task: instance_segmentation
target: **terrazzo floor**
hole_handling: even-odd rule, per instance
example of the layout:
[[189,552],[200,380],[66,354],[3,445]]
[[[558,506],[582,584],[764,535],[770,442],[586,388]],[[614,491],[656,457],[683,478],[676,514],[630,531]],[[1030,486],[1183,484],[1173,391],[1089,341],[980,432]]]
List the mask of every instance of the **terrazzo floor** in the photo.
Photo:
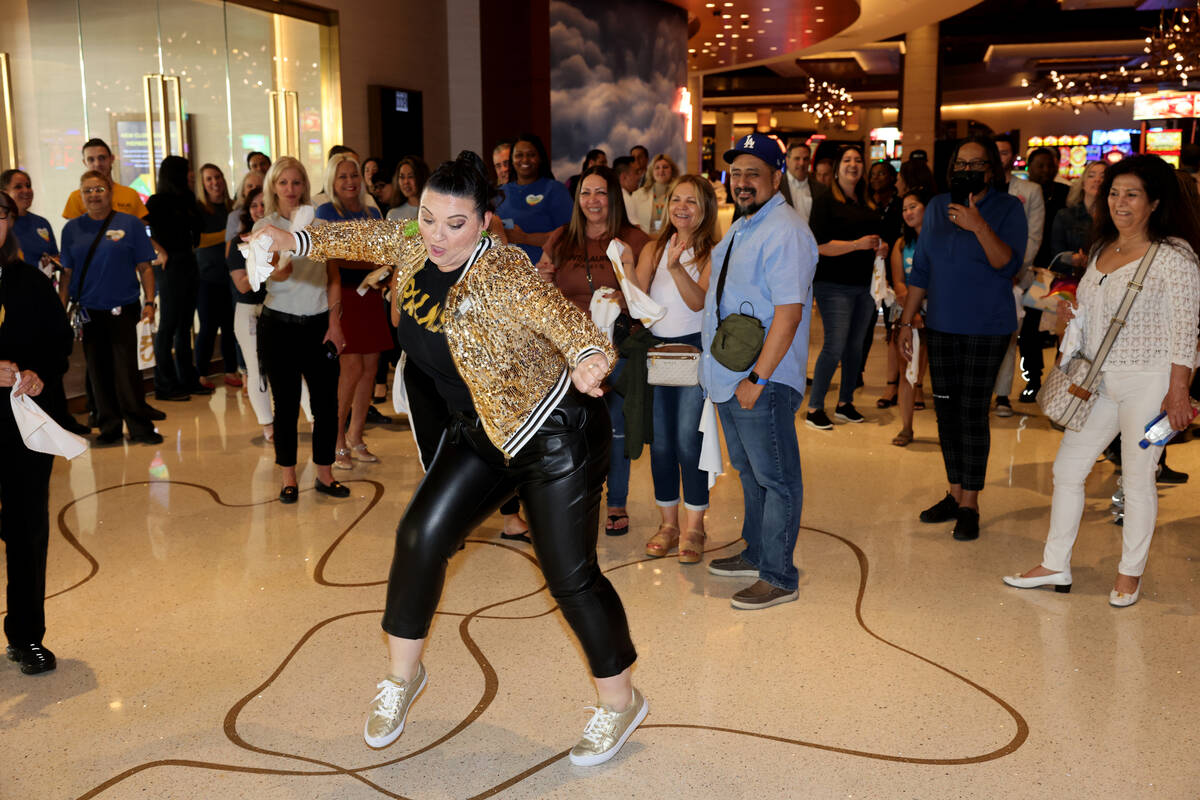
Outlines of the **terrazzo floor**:
[[[599,561],[623,598],[640,656],[633,675],[650,702],[650,715],[617,757],[599,768],[574,768],[566,760],[595,699],[579,650],[547,594],[528,544],[499,540],[500,518],[474,533],[452,565],[424,659],[431,679],[396,744],[376,752],[361,741],[363,714],[387,665],[379,624],[395,524],[421,474],[411,436],[403,425],[370,428],[367,441],[383,461],[338,475],[354,492],[346,501],[315,495],[311,464],[302,472],[299,504],[281,506],[273,458],[244,396],[233,390],[164,407],[164,445],[95,449],[72,463],[57,461],[52,482],[47,645],[59,655],[56,672],[28,678],[9,663],[0,669],[0,798],[507,798],[1200,798],[1198,563],[1200,559],[1200,444],[1170,447],[1170,466],[1193,474],[1190,484],[1160,487],[1160,520],[1139,604],[1121,611],[1106,604],[1121,546],[1109,509],[1117,477],[1107,461],[1093,469],[1070,594],[1009,589],[999,578],[1037,564],[1048,518],[1051,468],[1059,437],[1031,405],[1009,419],[995,419],[981,539],[956,543],[948,525],[921,525],[915,516],[945,492],[932,411],[917,412],[917,441],[904,450],[889,444],[899,425],[897,409],[874,409],[883,381],[883,346],[876,343],[858,403],[868,422],[815,432],[797,416],[806,498],[796,560],[802,571],[799,602],[754,613],[730,609],[729,597],[749,582],[643,554],[657,521],[647,454],[632,466],[629,536],[600,538]],[[716,484],[708,517],[710,558],[738,552],[741,490],[732,471]]]

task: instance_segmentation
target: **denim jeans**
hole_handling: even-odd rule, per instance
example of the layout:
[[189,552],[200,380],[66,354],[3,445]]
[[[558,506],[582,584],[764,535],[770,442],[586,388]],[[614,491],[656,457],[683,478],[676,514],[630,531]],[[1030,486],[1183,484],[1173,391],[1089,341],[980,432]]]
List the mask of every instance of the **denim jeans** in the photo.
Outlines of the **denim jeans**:
[[838,404],[843,405],[852,402],[863,360],[863,343],[874,317],[874,303],[867,287],[851,286],[821,281],[813,284],[814,297],[822,319],[824,337],[822,348],[816,362],[808,404],[810,410],[822,409],[835,370],[841,365],[841,379]]
[[169,254],[169,270],[157,265],[153,267],[158,298],[158,326],[154,344],[155,360],[154,381],[156,393],[165,395],[185,392],[195,387],[198,378],[194,365],[192,343],[193,317],[196,309],[198,280],[193,255],[189,252]]
[[793,559],[800,523],[803,500],[800,457],[795,427],[795,417],[803,398],[802,394],[782,383],[767,382],[753,409],[742,409],[736,397],[717,405],[726,442],[730,464],[738,471],[742,486],[745,510],[742,537],[748,544],[741,557],[758,568],[760,579],[785,590],[795,590],[798,585],[798,574]]
[[[624,453],[625,437],[624,397],[616,391],[609,390],[604,396],[611,420],[612,434],[609,469],[606,483],[607,487],[607,506],[615,508],[626,507],[631,467],[630,460]],[[616,365],[606,381],[607,386],[621,374],[626,362],[626,358],[618,358]]]
[[[653,386],[653,416],[654,436],[651,446],[651,468],[656,504],[661,507],[678,506],[680,481],[682,476],[683,500],[687,508],[700,511],[709,505],[708,474],[699,468],[702,438],[698,428],[704,402],[703,391],[699,385],[682,387],[668,386]],[[680,343],[700,347],[701,337],[699,333],[678,337],[663,337],[664,343]]]

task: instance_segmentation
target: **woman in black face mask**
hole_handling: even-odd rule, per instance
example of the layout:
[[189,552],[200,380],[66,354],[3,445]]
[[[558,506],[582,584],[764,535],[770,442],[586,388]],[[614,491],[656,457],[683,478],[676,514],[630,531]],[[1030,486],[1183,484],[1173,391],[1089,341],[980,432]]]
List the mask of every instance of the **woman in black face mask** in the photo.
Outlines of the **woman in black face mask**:
[[906,360],[912,357],[912,323],[924,299],[929,298],[924,331],[929,350],[929,364],[941,446],[949,487],[946,497],[920,514],[921,521],[929,523],[956,521],[952,536],[957,540],[975,540],[979,533],[978,493],[983,489],[990,442],[988,413],[992,387],[1017,322],[1011,282],[1022,263],[1027,227],[1021,201],[995,187],[1003,174],[995,142],[984,137],[969,137],[959,144],[951,160],[948,178],[952,192],[936,196],[928,205],[916,249],[898,334],[901,353]]

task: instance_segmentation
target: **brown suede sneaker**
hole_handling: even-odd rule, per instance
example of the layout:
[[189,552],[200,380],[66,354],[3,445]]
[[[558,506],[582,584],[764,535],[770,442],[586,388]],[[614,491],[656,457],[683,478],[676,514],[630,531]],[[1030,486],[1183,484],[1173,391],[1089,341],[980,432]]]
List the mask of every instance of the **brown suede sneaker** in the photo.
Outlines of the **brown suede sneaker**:
[[798,590],[788,590],[776,587],[762,580],[758,580],[750,586],[734,594],[731,601],[732,607],[745,610],[753,610],[766,608],[788,602],[798,600]]

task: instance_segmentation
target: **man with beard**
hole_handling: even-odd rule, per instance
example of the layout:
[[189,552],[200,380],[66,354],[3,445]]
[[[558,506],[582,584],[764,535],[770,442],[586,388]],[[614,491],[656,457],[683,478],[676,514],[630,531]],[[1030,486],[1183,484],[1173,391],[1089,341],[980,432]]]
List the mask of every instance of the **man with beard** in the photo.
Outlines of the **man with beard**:
[[[710,281],[705,301],[700,382],[719,412],[731,463],[740,475],[745,509],[742,535],[748,546],[740,554],[710,561],[709,573],[729,577],[755,577],[755,583],[733,595],[731,606],[741,609],[762,609],[798,598],[798,572],[792,560],[800,524],[803,495],[795,416],[803,400],[807,362],[812,284],[818,258],[817,245],[808,227],[780,193],[784,155],[778,143],[762,134],[749,134],[723,156],[729,168],[731,190],[741,215],[711,254],[716,273]],[[737,314],[757,318],[766,336],[748,368],[736,369],[727,352],[713,352],[718,330]]]

